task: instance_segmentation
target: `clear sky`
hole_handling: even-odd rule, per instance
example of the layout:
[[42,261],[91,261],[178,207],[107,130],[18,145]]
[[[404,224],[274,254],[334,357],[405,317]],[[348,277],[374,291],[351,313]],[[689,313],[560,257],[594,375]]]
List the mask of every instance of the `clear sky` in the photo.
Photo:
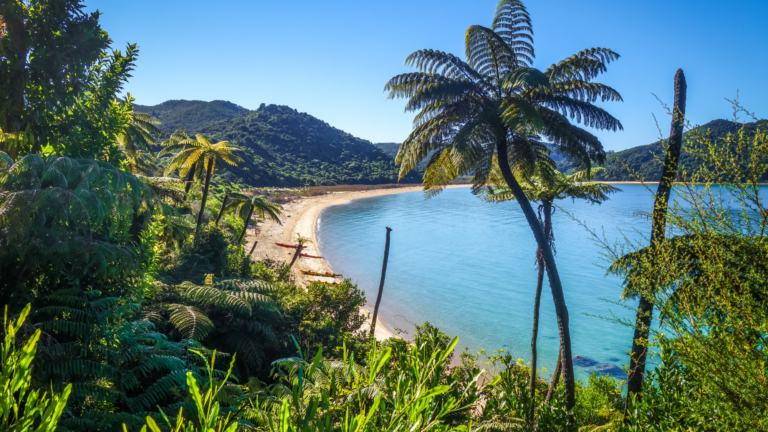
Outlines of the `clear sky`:
[[[89,8],[102,11],[102,25],[120,50],[128,41],[140,45],[138,66],[126,89],[142,104],[153,105],[170,99],[227,100],[253,110],[262,103],[286,105],[308,113],[354,135],[375,142],[401,142],[411,130],[412,114],[403,113],[404,100],[387,100],[383,88],[390,77],[411,70],[402,64],[406,56],[417,49],[428,48],[464,55],[463,35],[470,24],[490,25],[496,0],[281,1],[247,0],[216,1],[180,0],[85,0]],[[742,103],[762,118],[768,117],[768,0],[733,0],[726,2],[711,0],[530,0],[526,2],[533,20],[537,67],[542,69],[585,48],[609,47],[623,56],[600,79],[620,91],[625,101],[605,105],[623,123],[625,131],[616,133],[597,132],[607,150],[618,150],[652,142],[659,136],[651,113],[659,117],[665,135],[669,131],[669,120],[653,93],[671,105],[673,76],[678,67],[684,69],[688,83],[688,117],[699,125],[716,118],[732,118],[732,110],[725,98],[734,98],[739,89]]]

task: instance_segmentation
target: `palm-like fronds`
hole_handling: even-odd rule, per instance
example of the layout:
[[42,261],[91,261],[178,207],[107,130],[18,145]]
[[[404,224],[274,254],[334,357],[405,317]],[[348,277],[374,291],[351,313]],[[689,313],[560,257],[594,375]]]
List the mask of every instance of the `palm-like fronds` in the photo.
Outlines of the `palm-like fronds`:
[[178,286],[181,302],[167,305],[170,313],[169,323],[184,337],[199,340],[205,340],[215,346],[237,354],[246,364],[259,368],[264,359],[264,350],[276,340],[275,326],[281,319],[279,306],[274,297],[278,288],[264,281],[232,279],[214,282],[210,285],[200,286],[187,282]]
[[208,336],[214,328],[213,322],[200,310],[192,306],[175,304],[168,306],[171,313],[170,321],[183,337],[192,339],[201,340]]
[[125,131],[117,136],[117,143],[123,152],[131,168],[132,173],[137,174],[147,174],[152,172],[154,168],[151,162],[154,158],[153,147],[157,144],[156,140],[153,136],[160,136],[163,132],[156,126],[162,123],[158,120],[151,117],[147,114],[134,112],[131,119],[128,123]]
[[87,401],[112,404],[123,410],[112,418],[102,413],[86,410],[75,418],[71,412],[62,425],[73,426],[92,423],[117,426],[138,421],[143,417],[137,414],[166,403],[171,399],[174,388],[185,381],[178,376],[185,373],[188,364],[181,360],[185,348],[166,340],[165,336],[154,331],[154,325],[146,321],[127,321],[136,306],[123,304],[119,298],[102,296],[98,291],[71,288],[59,290],[36,301],[41,305],[35,315],[38,327],[46,333],[40,351],[39,360],[35,365],[36,379],[60,389],[65,383],[72,383],[72,405],[82,407]]
[[[595,169],[579,171],[570,175],[566,175],[554,170],[547,169],[543,172],[551,177],[536,176],[528,181],[520,183],[528,200],[540,202],[546,201],[551,203],[558,200],[569,199],[582,199],[594,204],[599,204],[609,199],[609,195],[620,191],[620,189],[605,183],[591,181],[592,174],[605,169],[601,167]],[[501,202],[515,199],[514,193],[506,185],[498,167],[495,166],[489,178],[489,183],[484,189],[485,194],[484,199],[490,202]]]
[[139,175],[136,176],[144,183],[159,197],[176,204],[181,204],[186,200],[187,194],[178,187],[184,185],[185,182],[179,179],[170,177],[154,177]]
[[466,34],[466,62],[451,54],[430,50],[416,51],[406,59],[406,64],[416,67],[420,72],[397,75],[384,87],[390,98],[409,98],[405,110],[416,112],[413,131],[400,147],[396,160],[401,166],[401,178],[412,169],[431,151],[438,151],[426,167],[425,189],[440,189],[456,176],[473,173],[475,185],[487,182],[488,169],[499,140],[507,141],[511,166],[524,174],[531,174],[530,167],[547,158],[548,152],[538,146],[538,135],[551,142],[556,150],[589,166],[593,160],[600,162],[604,159],[604,150],[596,137],[570,123],[569,118],[589,127],[613,130],[621,129],[620,122],[592,102],[621,100],[621,96],[613,88],[592,81],[619,55],[609,49],[595,48],[582,51],[552,66],[543,72],[531,67],[534,55],[530,15],[519,0],[506,0],[500,2],[491,28],[476,25],[469,28]]
[[198,169],[206,170],[205,183],[201,205],[198,215],[195,233],[196,238],[203,218],[211,178],[217,161],[223,161],[231,165],[244,161],[233,153],[240,148],[230,147],[227,141],[212,144],[205,136],[198,134],[195,139],[184,138],[185,134],[179,133],[172,136],[170,140],[164,143],[165,147],[159,156],[178,151],[166,169],[166,175],[178,169],[182,176],[186,173],[191,173]]
[[173,135],[169,140],[164,143],[164,149],[158,154],[158,158],[170,153],[177,152],[166,170],[166,175],[178,169],[181,175],[186,174],[199,161],[203,161],[203,170],[208,169],[209,165],[215,166],[216,161],[223,161],[231,165],[235,165],[243,160],[232,152],[241,150],[238,148],[230,147],[228,142],[224,141],[213,144],[204,136],[199,134],[195,136],[195,139],[185,138],[186,134],[179,133]]
[[223,206],[220,213],[224,213],[230,211],[235,211],[240,219],[244,220],[244,226],[242,231],[238,240],[238,245],[242,240],[246,233],[248,225],[254,213],[263,220],[267,217],[281,225],[283,224],[279,217],[282,213],[282,206],[276,203],[271,202],[264,196],[259,195],[251,197],[240,193],[232,193],[227,195],[226,205]]
[[159,204],[157,195],[137,177],[117,169],[110,164],[89,160],[79,160],[53,156],[46,158],[32,154],[26,155],[13,164],[0,152],[0,274],[15,277],[0,277],[0,291],[7,304],[22,300],[38,283],[46,287],[39,295],[66,286],[69,277],[78,277],[82,283],[93,283],[98,286],[113,278],[116,274],[109,275],[110,268],[130,272],[138,266],[132,242],[137,240],[136,234],[150,218]]

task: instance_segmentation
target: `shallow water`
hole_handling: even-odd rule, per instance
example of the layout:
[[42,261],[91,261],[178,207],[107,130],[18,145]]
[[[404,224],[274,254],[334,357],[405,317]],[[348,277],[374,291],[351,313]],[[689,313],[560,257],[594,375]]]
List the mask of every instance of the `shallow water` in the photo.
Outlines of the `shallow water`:
[[[351,279],[366,291],[369,303],[374,303],[380,277],[386,226],[392,227],[390,256],[380,314],[386,326],[413,332],[413,324],[428,321],[447,334],[460,336],[459,346],[474,352],[503,349],[526,361],[530,361],[530,338],[537,271],[534,259],[535,241],[517,203],[487,204],[473,196],[468,187],[447,190],[433,199],[425,200],[421,192],[405,193],[355,200],[347,204],[327,208],[320,215],[316,232],[319,246],[332,269]],[[634,311],[599,299],[618,301],[621,290],[619,277],[605,275],[606,262],[601,256],[603,249],[569,213],[612,240],[620,238],[623,233],[635,240],[650,232],[650,221],[635,212],[651,212],[653,205],[652,195],[642,185],[616,185],[623,190],[603,205],[590,205],[584,202],[559,201],[562,210],[555,211],[553,223],[557,254],[556,260],[563,284],[570,318],[573,355],[589,359],[576,363],[577,378],[584,378],[594,370],[618,371],[609,365],[624,366],[631,345],[632,329],[592,316],[634,318]],[[556,361],[559,341],[552,298],[546,279],[542,295],[538,345],[539,366],[552,370]],[[636,300],[626,304],[635,308]]]

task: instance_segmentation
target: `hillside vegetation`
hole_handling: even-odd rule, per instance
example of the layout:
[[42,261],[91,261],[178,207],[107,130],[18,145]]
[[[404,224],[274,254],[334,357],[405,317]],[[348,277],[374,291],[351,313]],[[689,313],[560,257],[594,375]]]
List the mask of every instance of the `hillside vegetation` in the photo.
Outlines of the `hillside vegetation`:
[[[277,186],[282,187],[352,184],[381,184],[398,182],[398,170],[392,157],[368,141],[353,136],[310,115],[286,106],[262,105],[256,110],[250,111],[229,102],[221,101],[206,102],[196,101],[169,101],[152,107],[137,106],[136,109],[158,117],[163,123],[161,128],[166,134],[178,129],[192,135],[200,133],[211,139],[229,141],[231,145],[243,149],[238,154],[246,161],[235,167],[221,167],[220,181],[232,182],[255,187]],[[421,181],[417,172],[405,178],[403,182],[415,183]]]
[[[660,140],[655,143],[634,147],[621,151],[608,153],[605,164],[605,170],[596,175],[597,179],[603,181],[636,181],[641,179],[647,181],[658,181],[661,176],[662,166],[660,162],[664,155],[664,146]],[[712,141],[722,142],[730,134],[738,134],[742,127],[742,123],[719,119],[711,121],[688,132],[684,143],[689,142],[694,134],[708,135]],[[684,152],[680,159],[681,171],[696,172],[701,166],[701,161],[690,153]],[[553,155],[561,172],[573,172],[577,169],[571,161],[558,155]],[[743,124],[745,135],[753,136],[760,124],[765,125],[765,120]]]
[[135,111],[146,113],[161,121],[159,127],[166,136],[178,130],[194,133],[198,129],[207,124],[218,121],[228,120],[250,111],[247,109],[228,101],[216,100],[210,102],[194,100],[170,100],[157,105],[149,106],[134,104]]

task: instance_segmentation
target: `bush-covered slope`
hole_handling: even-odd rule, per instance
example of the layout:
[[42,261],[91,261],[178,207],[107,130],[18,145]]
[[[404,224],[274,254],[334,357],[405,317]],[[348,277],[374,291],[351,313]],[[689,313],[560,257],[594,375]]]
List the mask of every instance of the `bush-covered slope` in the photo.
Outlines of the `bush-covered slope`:
[[376,143],[375,145],[379,148],[384,152],[393,158],[395,158],[398,152],[400,145],[400,143]]
[[[616,152],[612,152],[607,155],[605,166],[606,170],[598,174],[598,179],[605,181],[636,181],[639,177],[647,181],[658,181],[661,176],[662,167],[660,161],[664,156],[664,147],[660,141],[651,144],[639,146]],[[715,144],[730,134],[735,134],[741,129],[742,124],[727,120],[717,119],[695,129],[700,133],[709,135]],[[700,163],[688,152],[682,151],[680,166],[690,173],[698,169]],[[564,173],[575,169],[573,163],[566,159],[553,155],[558,164],[558,169]],[[749,135],[753,134],[760,123],[765,128],[765,121],[746,123],[744,132]],[[690,132],[685,135],[690,136]],[[636,174],[632,174],[630,170]]]
[[[223,175],[231,181],[258,187],[265,186],[287,186],[350,184],[377,184],[397,182],[398,169],[394,164],[393,158],[369,142],[355,137],[305,113],[301,113],[287,106],[263,105],[260,108],[232,119],[210,123],[196,130],[188,129],[188,134],[201,133],[212,139],[230,141],[232,145],[243,149],[241,156],[246,161],[235,167],[223,167],[228,171]],[[419,182],[420,178],[415,173],[406,177],[405,182]]]
[[249,112],[249,110],[233,103],[226,101],[217,100],[209,102],[202,101],[170,100],[154,106],[134,105],[135,111],[146,113],[162,121],[160,128],[167,136],[177,130],[181,130],[194,134],[196,130],[209,123],[217,121],[228,120],[245,113]]
[[[394,159],[397,155],[401,143],[376,143],[375,145]],[[419,175],[423,175],[422,169],[425,168],[430,159],[435,152],[434,150],[428,153],[418,164],[417,168]]]

